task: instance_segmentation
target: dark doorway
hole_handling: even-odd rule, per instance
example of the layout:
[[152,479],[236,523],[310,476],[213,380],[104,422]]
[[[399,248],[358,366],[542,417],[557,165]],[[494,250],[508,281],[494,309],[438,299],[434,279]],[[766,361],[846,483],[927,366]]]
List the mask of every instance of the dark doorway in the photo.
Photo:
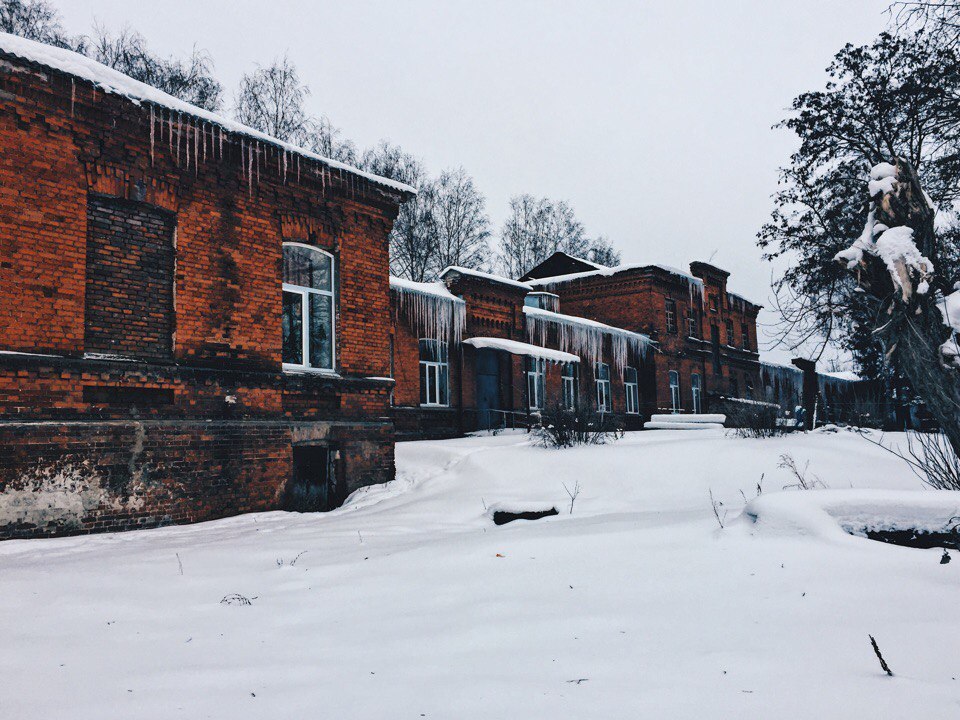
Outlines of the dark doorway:
[[720,338],[718,325],[714,324],[711,327],[711,343],[713,366],[713,373],[719,375],[721,372]]
[[476,398],[479,428],[484,429],[499,426],[499,418],[496,410],[500,410],[500,365],[497,351],[484,348],[478,350],[476,356]]
[[283,510],[306,512],[327,511],[339,506],[335,485],[335,479],[332,467],[330,449],[322,446],[301,446],[293,448],[293,476],[286,493]]

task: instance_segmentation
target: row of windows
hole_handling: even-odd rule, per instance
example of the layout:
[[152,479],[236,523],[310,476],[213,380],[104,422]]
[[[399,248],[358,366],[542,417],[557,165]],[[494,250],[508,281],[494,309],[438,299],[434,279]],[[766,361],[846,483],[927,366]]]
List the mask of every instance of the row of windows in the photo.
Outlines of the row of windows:
[[[671,412],[678,413],[682,408],[680,378],[678,371],[672,370],[668,372],[671,406]],[[690,388],[693,411],[696,415],[702,412],[702,379],[700,373],[692,373],[690,377]]]
[[[665,326],[667,334],[676,334],[678,330],[678,318],[677,305],[675,300],[669,298],[665,299]],[[687,326],[686,330],[689,337],[700,338],[699,321],[695,313],[692,311],[687,314],[686,320]],[[750,327],[748,323],[741,323],[741,340],[740,347],[750,350]],[[732,320],[725,320],[727,342],[728,346],[736,346],[734,339],[734,324]]]

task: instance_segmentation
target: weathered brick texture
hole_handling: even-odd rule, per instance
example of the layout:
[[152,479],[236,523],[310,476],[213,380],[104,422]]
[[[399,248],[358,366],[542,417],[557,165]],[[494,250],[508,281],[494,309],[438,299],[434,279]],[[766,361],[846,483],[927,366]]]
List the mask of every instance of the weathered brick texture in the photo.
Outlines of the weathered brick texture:
[[[223,133],[215,126],[104,92],[70,76],[5,55],[0,61],[0,352],[0,538],[82,532],[208,519],[240,512],[275,508],[291,478],[292,445],[321,444],[335,451],[336,494],[393,478],[393,427],[389,417],[390,322],[387,237],[405,193],[258,142]],[[281,260],[284,241],[299,241],[331,252],[335,258],[337,372],[333,376],[281,372]],[[106,360],[96,355],[120,355],[135,361]]]

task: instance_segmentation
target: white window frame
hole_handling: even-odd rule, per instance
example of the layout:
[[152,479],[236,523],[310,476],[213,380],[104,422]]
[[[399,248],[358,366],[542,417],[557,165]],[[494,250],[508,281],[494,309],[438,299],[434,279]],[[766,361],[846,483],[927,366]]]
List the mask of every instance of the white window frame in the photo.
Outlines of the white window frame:
[[634,415],[639,413],[639,395],[638,382],[627,382],[626,370],[633,370],[638,379],[638,374],[637,369],[628,366],[625,370],[624,375],[624,383],[626,402],[626,414]]
[[[597,408],[598,412],[612,412],[612,399],[610,391],[609,369],[609,365],[605,363],[597,362],[594,367],[597,398]],[[606,368],[607,372],[607,379],[601,379],[600,374],[600,368]]]
[[541,358],[528,357],[526,373],[527,383],[528,405],[530,410],[535,411],[544,409],[544,404],[545,398],[541,397],[541,393],[545,395],[546,377],[546,361]]
[[[302,358],[304,364],[282,363],[282,370],[308,371],[322,373],[336,373],[337,361],[337,305],[335,291],[336,258],[332,253],[308,244],[296,242],[283,242],[281,247],[301,247],[327,256],[330,260],[330,290],[321,290],[282,282],[282,291],[301,295]],[[322,295],[330,297],[331,303],[331,367],[319,367],[311,365],[309,359],[310,342],[309,337],[309,297],[312,294]]]
[[702,376],[698,373],[691,373],[691,392],[693,403],[693,412],[699,415],[702,411]]
[[680,412],[681,408],[679,374],[679,372],[671,369],[668,374],[671,402],[671,412],[675,414]]
[[[569,363],[564,363],[561,368],[562,394],[561,394],[564,409],[569,410],[575,410],[577,403],[577,376],[578,364],[571,362]],[[566,373],[569,368],[572,374],[568,375]]]
[[[420,407],[449,407],[449,348],[446,342],[428,338],[420,338],[418,342],[418,353],[419,351],[419,343],[425,341],[434,342],[446,349],[444,354],[447,358],[447,362],[419,359],[419,365],[426,367],[425,375],[427,382],[426,392],[427,402],[421,402]],[[446,386],[444,394],[448,402],[439,402],[441,383],[440,379],[442,375],[441,371],[442,367],[446,367]],[[430,382],[431,370],[434,376],[433,387],[433,394],[438,402],[430,402],[431,391]],[[436,355],[441,356],[438,346]]]
[[671,298],[665,298],[665,330],[667,334],[678,334],[678,306],[675,299]]

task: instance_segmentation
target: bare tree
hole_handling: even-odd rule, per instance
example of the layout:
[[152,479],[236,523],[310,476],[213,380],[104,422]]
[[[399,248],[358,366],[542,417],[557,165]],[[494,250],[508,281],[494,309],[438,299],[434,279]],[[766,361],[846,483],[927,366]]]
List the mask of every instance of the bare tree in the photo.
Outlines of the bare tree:
[[601,235],[591,241],[587,257],[592,262],[609,267],[615,267],[621,263],[621,257],[620,252],[615,249],[609,239],[605,236]]
[[510,213],[501,230],[497,262],[499,271],[511,277],[520,276],[529,269],[559,250],[581,257],[587,254],[590,246],[582,224],[578,221],[572,208],[564,201],[554,202],[547,198],[536,198],[528,193],[510,198]]
[[59,13],[55,7],[46,0],[0,0],[0,31],[8,33],[47,44],[79,51],[83,51],[83,40],[68,37],[62,26]]
[[910,32],[918,28],[925,30],[934,42],[950,47],[954,47],[960,44],[960,3],[955,0],[903,0],[891,4],[888,11],[896,29]]
[[366,171],[411,185],[419,190],[417,196],[402,205],[390,235],[390,259],[391,271],[394,275],[420,282],[430,279],[437,262],[437,249],[434,210],[436,199],[436,186],[428,177],[420,160],[390,142],[382,141],[376,147],[366,150],[360,160],[359,166]]
[[195,47],[187,58],[183,59],[159,57],[151,52],[145,38],[138,32],[127,27],[114,34],[98,24],[95,28],[88,50],[91,56],[99,62],[189,103],[211,111],[219,110],[222,104],[222,85],[212,76],[213,64],[208,53]]
[[442,172],[435,184],[435,202],[433,208],[437,247],[435,263],[438,272],[449,265],[480,269],[488,265],[490,253],[488,241],[490,236],[489,221],[485,211],[485,199],[476,187],[473,180],[463,168]]
[[324,157],[350,164],[356,164],[358,160],[356,145],[351,141],[344,138],[341,130],[332,124],[327,115],[313,119],[309,126],[309,133],[308,148]]
[[307,144],[310,134],[310,118],[305,107],[305,103],[310,94],[309,87],[301,82],[296,68],[287,56],[282,56],[266,67],[259,67],[253,72],[243,75],[235,99],[234,115],[238,121],[280,140],[300,145]]

